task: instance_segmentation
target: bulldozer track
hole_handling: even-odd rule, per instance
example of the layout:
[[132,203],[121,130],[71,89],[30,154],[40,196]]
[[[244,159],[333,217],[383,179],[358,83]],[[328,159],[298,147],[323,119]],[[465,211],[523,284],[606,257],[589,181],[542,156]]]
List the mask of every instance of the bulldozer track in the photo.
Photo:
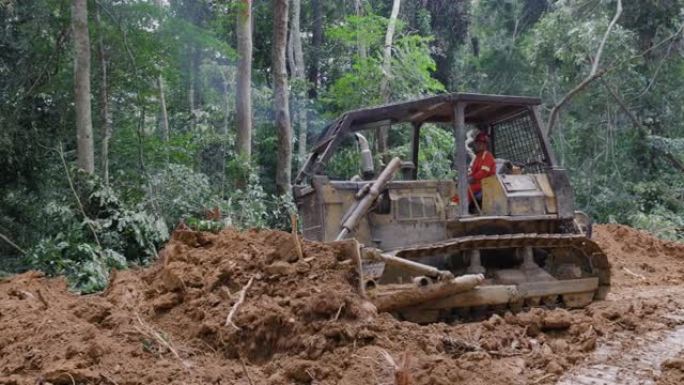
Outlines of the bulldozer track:
[[526,247],[545,248],[572,248],[582,253],[588,258],[590,265],[599,277],[599,284],[607,287],[610,283],[610,265],[606,255],[596,243],[580,234],[549,234],[523,233],[521,234],[485,235],[466,236],[433,243],[405,247],[389,251],[389,253],[398,257],[409,259],[414,259],[437,254],[449,254],[471,250],[514,248]]
[[415,258],[437,253],[447,253],[478,249],[515,248],[528,246],[542,248],[570,247],[581,251],[588,256],[606,257],[598,245],[584,236],[575,234],[546,234],[524,233],[522,234],[488,235],[480,235],[459,237],[444,241],[406,247],[393,250],[390,253],[403,258]]

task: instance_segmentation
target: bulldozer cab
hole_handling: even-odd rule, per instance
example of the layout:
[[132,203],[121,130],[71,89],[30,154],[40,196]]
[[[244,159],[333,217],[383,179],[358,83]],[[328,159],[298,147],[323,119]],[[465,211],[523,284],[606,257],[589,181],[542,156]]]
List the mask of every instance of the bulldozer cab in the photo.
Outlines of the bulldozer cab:
[[[389,164],[378,168],[368,142],[379,131],[391,126],[407,131],[409,154],[407,159],[401,159],[392,179],[384,185],[370,208],[345,232],[366,244],[385,249],[426,242],[433,242],[468,233],[493,232],[520,232],[528,221],[542,222],[574,217],[573,197],[565,171],[559,168],[542,128],[538,110],[540,102],[539,98],[456,93],[348,112],[326,127],[296,178],[294,196],[302,215],[304,237],[324,241],[337,239],[355,201],[377,178]],[[454,146],[452,150],[454,178],[438,180],[418,180],[421,127],[431,122],[453,134]],[[472,155],[468,143],[477,131],[489,133],[491,140],[490,150],[497,160],[497,174],[482,181],[483,200],[474,211],[469,208],[468,189],[467,174]],[[326,167],[331,158],[349,141],[359,142],[357,154],[360,174],[346,180],[335,180]],[[490,228],[482,230],[478,223]]]

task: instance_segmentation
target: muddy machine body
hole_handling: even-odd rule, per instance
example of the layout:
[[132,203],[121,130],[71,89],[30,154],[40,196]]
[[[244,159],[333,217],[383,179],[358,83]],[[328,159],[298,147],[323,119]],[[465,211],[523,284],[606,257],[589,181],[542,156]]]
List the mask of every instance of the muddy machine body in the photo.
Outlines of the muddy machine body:
[[[566,170],[559,167],[544,131],[539,113],[539,98],[456,93],[348,112],[329,125],[324,131],[297,176],[293,190],[306,239],[322,241],[354,239],[362,246],[359,255],[362,290],[379,303],[390,302],[387,308],[403,318],[427,322],[467,310],[487,306],[516,308],[543,304],[581,307],[608,294],[611,272],[606,256],[592,240],[589,218],[575,210],[573,192]],[[454,138],[453,161],[456,178],[444,180],[418,180],[421,126],[435,124],[451,132]],[[469,159],[467,141],[477,130],[491,136],[491,151],[497,162],[497,173],[482,180],[482,201],[469,205],[467,179]],[[367,139],[389,126],[402,127],[411,138],[408,159],[394,158],[376,169]],[[357,140],[360,173],[349,180],[336,180],[325,171],[328,163],[344,141]],[[476,276],[475,284],[456,290],[446,290],[458,276]]]

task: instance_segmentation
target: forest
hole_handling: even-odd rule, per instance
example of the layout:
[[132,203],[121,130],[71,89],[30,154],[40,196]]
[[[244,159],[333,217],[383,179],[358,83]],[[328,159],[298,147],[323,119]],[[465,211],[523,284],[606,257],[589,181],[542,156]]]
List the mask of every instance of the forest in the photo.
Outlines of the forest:
[[[0,0],[0,276],[36,268],[50,275],[66,275],[73,289],[86,293],[103,290],[112,268],[148,264],[179,223],[200,230],[223,226],[290,229],[290,215],[295,209],[290,191],[293,178],[326,125],[345,111],[449,92],[539,96],[551,142],[563,167],[569,170],[578,206],[600,223],[620,223],[647,230],[664,239],[684,241],[684,0],[301,0]],[[453,178],[453,138],[448,131],[428,126],[420,138],[423,149],[419,174],[426,178]],[[358,172],[357,156],[343,153],[331,164],[341,176]],[[408,149],[401,136],[390,131],[388,153],[402,156]]]

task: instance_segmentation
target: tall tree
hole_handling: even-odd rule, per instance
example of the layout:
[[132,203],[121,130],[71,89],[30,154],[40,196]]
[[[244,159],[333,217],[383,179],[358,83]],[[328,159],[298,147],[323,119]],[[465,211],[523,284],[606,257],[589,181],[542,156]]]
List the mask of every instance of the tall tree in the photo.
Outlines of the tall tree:
[[100,85],[100,108],[101,130],[101,151],[100,155],[102,178],[107,185],[109,181],[109,143],[112,133],[112,118],[109,104],[108,73],[108,62],[107,51],[104,43],[101,19],[99,6],[96,6],[96,19],[99,30],[98,39],[98,48],[100,63],[101,78]]
[[294,88],[295,90],[295,110],[296,120],[298,127],[298,163],[300,164],[304,162],[306,155],[307,138],[308,124],[306,102],[306,98],[304,90],[304,85],[306,81],[304,60],[300,27],[301,0],[292,0],[292,5],[289,47],[291,47],[291,70],[296,83]]
[[189,82],[188,87],[188,103],[190,115],[190,123],[192,128],[194,129],[197,122],[196,119],[196,85],[197,81],[196,80],[197,76],[196,73],[198,69],[196,58],[197,58],[197,50],[195,46],[190,46],[188,50],[189,54],[188,71]]
[[276,190],[279,195],[284,195],[290,191],[291,168],[292,158],[292,133],[290,121],[288,94],[288,82],[286,64],[286,54],[288,23],[288,0],[273,0],[273,10],[274,14],[273,31],[272,66],[273,71],[275,123],[278,137],[278,150],[276,174]]
[[77,163],[79,167],[89,173],[94,173],[94,148],[91,109],[90,66],[91,57],[87,10],[87,0],[74,0],[72,7],[72,24],[75,60],[74,69],[74,91],[77,139]]
[[236,26],[237,42],[238,64],[236,80],[236,111],[237,131],[236,152],[248,161],[251,157],[252,104],[251,103],[251,81],[252,59],[252,7],[251,0],[240,0]]
[[[401,0],[393,0],[393,4],[389,21],[385,37],[382,69],[383,73],[383,77],[381,83],[381,93],[384,103],[389,103],[391,98],[389,83],[391,78],[392,44],[398,15],[400,7]],[[387,151],[388,128],[387,126],[383,126],[378,131],[377,141],[378,153],[383,154]]]
[[308,79],[310,86],[309,93],[309,97],[313,99],[317,97],[319,81],[320,63],[321,48],[323,43],[323,16],[321,0],[311,0],[311,4],[313,15],[312,42],[310,66],[308,72]]
[[[367,53],[366,46],[361,36],[357,36],[357,48],[359,56],[363,59],[367,58]],[[363,14],[363,0],[354,0],[355,15],[360,18]],[[358,30],[357,33],[358,35]]]
[[[168,116],[168,112],[166,104],[166,99],[163,74],[160,69],[157,81],[159,93],[161,121],[160,122],[162,134],[162,140],[166,143],[168,143],[170,136],[170,130]],[[158,8],[161,13],[164,6],[162,0],[155,0],[155,3]],[[168,159],[168,153],[167,155],[167,161]]]

